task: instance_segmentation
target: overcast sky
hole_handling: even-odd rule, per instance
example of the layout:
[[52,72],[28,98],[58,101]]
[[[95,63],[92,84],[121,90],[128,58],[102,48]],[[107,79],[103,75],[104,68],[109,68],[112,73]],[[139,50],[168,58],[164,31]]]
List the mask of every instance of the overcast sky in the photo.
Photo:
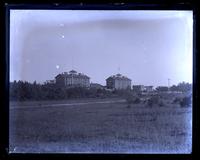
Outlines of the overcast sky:
[[163,85],[167,85],[169,77],[171,79],[170,84],[176,84],[182,81],[192,82],[192,49],[193,19],[191,11],[99,11],[57,10],[11,10],[10,15],[10,81],[17,80],[25,80],[31,82],[35,80],[41,83],[47,80],[53,79],[57,74],[70,71],[72,69],[85,74],[89,76],[94,83],[106,84],[105,79],[114,74],[120,73],[132,79],[132,84],[155,85],[153,86]]

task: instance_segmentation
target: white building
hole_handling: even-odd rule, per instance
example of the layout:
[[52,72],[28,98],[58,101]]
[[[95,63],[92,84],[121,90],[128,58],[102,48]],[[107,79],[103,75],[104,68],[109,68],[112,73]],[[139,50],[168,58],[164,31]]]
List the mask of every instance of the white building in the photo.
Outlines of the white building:
[[81,73],[77,73],[77,72],[73,70],[72,69],[69,73],[65,72],[56,76],[55,78],[57,86],[58,85],[68,87],[89,87],[90,85],[90,78],[88,76]]
[[106,79],[106,84],[108,89],[118,89],[116,90],[125,89],[131,89],[131,79],[130,79],[126,77],[121,75],[121,74],[118,74],[111,76]]

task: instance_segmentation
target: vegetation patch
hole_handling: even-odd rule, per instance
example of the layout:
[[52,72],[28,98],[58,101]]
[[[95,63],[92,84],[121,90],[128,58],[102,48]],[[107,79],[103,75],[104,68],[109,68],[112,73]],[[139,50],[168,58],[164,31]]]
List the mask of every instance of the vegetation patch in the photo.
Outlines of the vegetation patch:
[[188,97],[184,97],[180,102],[180,106],[183,107],[191,107],[192,101],[192,100],[191,96],[186,96]]

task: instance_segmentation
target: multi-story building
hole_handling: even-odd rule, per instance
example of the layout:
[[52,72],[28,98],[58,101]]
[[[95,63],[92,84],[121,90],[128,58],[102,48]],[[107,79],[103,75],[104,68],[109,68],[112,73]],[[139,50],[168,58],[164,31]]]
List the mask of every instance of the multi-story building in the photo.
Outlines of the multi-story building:
[[72,69],[69,73],[65,72],[61,74],[58,74],[55,78],[57,86],[58,85],[68,87],[89,87],[90,85],[90,78],[88,76],[81,73],[77,73],[77,72],[73,70]]
[[127,78],[127,77],[121,75],[121,74],[118,74],[111,76],[106,79],[106,85],[108,89],[118,89],[116,90],[125,89],[131,89],[131,79]]

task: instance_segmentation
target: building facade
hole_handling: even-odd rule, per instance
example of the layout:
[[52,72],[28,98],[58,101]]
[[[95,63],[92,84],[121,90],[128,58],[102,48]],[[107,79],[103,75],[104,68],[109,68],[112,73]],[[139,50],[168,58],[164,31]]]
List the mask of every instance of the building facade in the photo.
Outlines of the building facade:
[[121,75],[121,74],[118,74],[111,76],[106,79],[106,85],[108,89],[118,89],[116,90],[125,89],[131,89],[131,79],[127,78],[127,77]]
[[134,90],[132,91],[139,92],[152,92],[153,90],[153,86],[149,86],[139,85],[133,85],[132,89]]
[[44,82],[44,84],[55,84],[55,80],[46,80],[48,81]]
[[153,86],[145,86],[145,91],[148,92],[152,92],[153,90]]
[[145,86],[143,85],[133,85],[132,88],[134,92],[144,92],[145,90]]
[[88,76],[81,73],[77,73],[76,71],[72,70],[68,73],[68,72],[61,73],[63,74],[58,74],[55,78],[56,84],[61,86],[70,87],[89,87],[90,85],[90,78]]

